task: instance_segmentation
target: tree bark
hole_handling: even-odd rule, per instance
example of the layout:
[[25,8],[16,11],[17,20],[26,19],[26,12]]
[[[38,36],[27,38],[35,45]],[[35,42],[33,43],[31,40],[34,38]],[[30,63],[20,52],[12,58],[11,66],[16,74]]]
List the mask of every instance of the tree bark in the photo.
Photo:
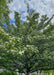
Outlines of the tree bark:
[[37,75],[38,75],[38,71],[37,70]]
[[11,71],[12,75],[14,75],[13,71],[12,73]]
[[40,75],[41,75],[41,71],[40,70]]
[[27,71],[25,75],[29,75],[29,73]]
[[18,74],[21,75],[21,73]]

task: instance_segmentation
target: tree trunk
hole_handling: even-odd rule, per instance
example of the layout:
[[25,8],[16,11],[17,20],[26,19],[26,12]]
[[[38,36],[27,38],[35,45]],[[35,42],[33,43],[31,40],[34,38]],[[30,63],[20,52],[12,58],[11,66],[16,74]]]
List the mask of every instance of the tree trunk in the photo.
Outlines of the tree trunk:
[[22,75],[22,73],[20,74]]
[[25,75],[29,75],[29,73],[27,71]]
[[38,71],[37,70],[37,75],[38,75]]
[[21,75],[21,73],[18,74]]
[[40,75],[41,75],[41,71],[40,70]]
[[12,75],[14,75],[13,71],[12,73],[11,71]]

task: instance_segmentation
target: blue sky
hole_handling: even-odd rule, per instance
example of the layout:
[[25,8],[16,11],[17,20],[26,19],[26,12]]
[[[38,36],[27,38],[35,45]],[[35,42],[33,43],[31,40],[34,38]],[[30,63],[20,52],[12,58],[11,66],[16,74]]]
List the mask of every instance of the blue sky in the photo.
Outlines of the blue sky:
[[22,18],[21,18],[24,22],[26,20],[27,12],[27,8],[26,3],[29,3],[30,9],[31,12],[33,8],[34,10],[35,8],[35,12],[39,12],[41,16],[42,15],[47,14],[50,18],[52,15],[53,13],[54,15],[54,0],[14,0],[13,3],[10,4],[9,7],[12,12],[10,15],[10,17],[13,21],[14,19],[14,11],[17,11],[22,14]]

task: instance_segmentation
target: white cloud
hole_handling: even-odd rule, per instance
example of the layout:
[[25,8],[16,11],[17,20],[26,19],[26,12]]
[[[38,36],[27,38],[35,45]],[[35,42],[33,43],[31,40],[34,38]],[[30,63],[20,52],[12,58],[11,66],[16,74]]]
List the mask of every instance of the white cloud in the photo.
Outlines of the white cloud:
[[14,13],[13,12],[14,10],[20,12],[21,13],[22,11],[26,11],[25,12],[21,14],[24,16],[28,15],[27,14],[27,10],[26,3],[28,2],[30,6],[30,8],[36,9],[35,10],[35,11],[40,13],[41,15],[46,14],[49,16],[53,16],[51,15],[54,14],[54,0],[14,0],[13,3],[10,4],[9,7],[12,12],[12,14],[10,14],[10,16],[13,20],[14,16],[13,18]]

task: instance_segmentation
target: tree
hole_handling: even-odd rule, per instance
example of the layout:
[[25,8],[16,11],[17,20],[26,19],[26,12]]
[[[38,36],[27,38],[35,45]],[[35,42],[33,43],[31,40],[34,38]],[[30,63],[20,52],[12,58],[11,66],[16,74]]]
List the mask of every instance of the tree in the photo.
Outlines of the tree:
[[[1,37],[0,35],[1,40],[0,43],[1,41],[0,48],[0,65],[2,68],[6,68],[8,70],[14,71],[18,71],[22,73],[25,73],[26,75],[30,75],[28,74],[39,70],[42,71],[40,70],[45,70],[54,69],[54,60],[53,62],[54,58],[54,34],[53,36],[54,30],[54,24],[51,23],[51,19],[52,20],[54,16],[53,14],[51,18],[47,17],[47,15],[42,15],[41,20],[40,18],[40,23],[38,19],[39,19],[39,13],[34,13],[34,9],[30,14],[29,10],[29,6],[27,11],[28,11],[27,21],[25,21],[23,25],[21,22],[20,15],[19,13],[15,11],[15,27],[14,25],[10,26],[9,27],[9,22],[6,21],[8,27],[7,29],[3,29],[1,26],[0,29],[1,33],[0,31]],[[5,16],[7,19],[6,15]]]
[[7,10],[9,9],[7,5],[7,3],[9,3],[14,0],[2,0],[4,1],[0,0],[0,18],[3,18],[3,13]]
[[2,26],[4,28],[7,26],[3,25],[8,23],[9,25],[10,21],[8,14],[9,15],[10,14],[10,10],[9,9],[8,4],[14,0],[2,0],[4,1],[0,0],[0,26]]

